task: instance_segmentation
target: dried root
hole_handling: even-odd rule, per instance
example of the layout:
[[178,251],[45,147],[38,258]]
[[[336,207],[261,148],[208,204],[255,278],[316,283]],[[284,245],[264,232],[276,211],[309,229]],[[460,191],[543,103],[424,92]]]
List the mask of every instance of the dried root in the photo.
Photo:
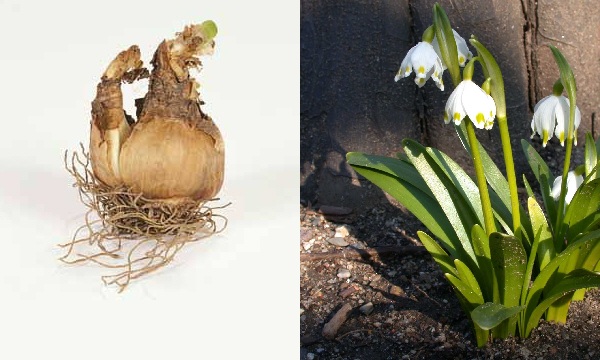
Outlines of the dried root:
[[206,206],[206,201],[181,200],[152,200],[131,192],[126,187],[114,187],[108,186],[97,180],[91,169],[90,157],[82,145],[81,152],[65,153],[65,167],[75,180],[75,185],[78,189],[81,202],[88,208],[85,218],[85,224],[78,228],[70,242],[58,245],[68,251],[59,260],[69,264],[92,262],[107,268],[116,269],[116,273],[101,277],[106,285],[116,284],[120,293],[132,280],[169,264],[185,244],[205,238],[223,230],[227,224],[227,218],[212,212],[227,206],[213,207]]

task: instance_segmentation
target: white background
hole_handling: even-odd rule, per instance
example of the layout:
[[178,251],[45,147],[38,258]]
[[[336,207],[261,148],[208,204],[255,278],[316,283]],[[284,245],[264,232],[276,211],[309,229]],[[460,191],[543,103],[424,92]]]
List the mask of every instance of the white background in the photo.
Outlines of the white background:
[[[295,1],[205,1],[30,1],[0,0],[0,217],[0,359],[281,359],[298,358],[298,313],[299,266],[297,253],[299,186],[299,3]],[[190,24],[213,19],[219,27],[215,56],[206,60],[200,77],[202,98],[208,103],[203,109],[211,115],[223,133],[227,151],[225,183],[219,197],[234,204],[222,212],[230,219],[227,231],[206,241],[186,246],[170,266],[131,284],[123,294],[103,285],[100,278],[107,270],[94,265],[66,266],[56,260],[63,253],[54,245],[68,241],[83,219],[84,208],[62,163],[63,152],[88,143],[90,107],[99,77],[117,53],[133,44],[139,44],[146,65],[159,42]]]

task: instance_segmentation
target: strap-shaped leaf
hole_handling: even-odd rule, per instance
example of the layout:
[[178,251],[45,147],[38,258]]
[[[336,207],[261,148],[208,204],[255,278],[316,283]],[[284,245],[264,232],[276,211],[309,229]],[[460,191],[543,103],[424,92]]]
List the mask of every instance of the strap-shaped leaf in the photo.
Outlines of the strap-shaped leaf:
[[[462,249],[462,246],[450,223],[436,200],[432,198],[425,193],[409,183],[389,173],[367,167],[352,165],[353,169],[377,186],[397,200],[404,206],[428,228],[430,232],[440,240],[453,257],[458,257],[457,249]],[[461,255],[465,252],[461,250]]]
[[529,336],[533,328],[537,327],[540,319],[549,306],[559,299],[579,289],[600,287],[600,273],[593,272],[582,269],[578,269],[573,271],[559,281],[545,296],[544,300],[538,305],[535,308],[529,317],[526,327],[525,337]]
[[489,244],[489,239],[484,229],[480,225],[476,225],[472,228],[471,237],[473,244],[474,251],[476,255],[480,269],[482,289],[484,295],[484,299],[499,301],[499,295],[498,287],[491,260],[491,256]]
[[450,282],[455,289],[457,291],[463,296],[472,308],[483,303],[483,298],[478,294],[471,288],[457,277],[448,273],[444,273],[445,276]]
[[484,302],[483,294],[477,280],[474,275],[472,271],[470,270],[466,264],[459,259],[455,259],[454,264],[458,273],[459,279],[465,283],[477,296],[481,302]]
[[[537,254],[540,270],[542,270],[556,255],[556,251],[554,246],[553,237],[550,227],[539,204],[537,202],[534,197],[529,197],[528,202],[528,207],[532,225],[536,231],[536,239],[538,243],[537,250]],[[532,250],[531,254],[535,254],[532,246]],[[535,255],[530,257],[535,259]]]
[[[471,208],[467,200],[463,197],[461,193],[429,154],[424,147],[415,141],[408,139],[403,141],[405,153],[429,187],[434,196],[450,222],[459,240],[466,255],[476,264],[476,259],[468,236],[467,229],[471,229],[477,222],[477,217]],[[464,259],[462,256],[455,257]]]
[[550,193],[550,186],[554,183],[554,178],[548,166],[534,148],[525,140],[521,140],[522,147],[528,162],[539,184],[545,209],[552,222],[556,217],[556,205],[554,199]]
[[[513,236],[497,233],[492,233],[489,238],[492,263],[498,284],[499,292],[500,302],[507,307],[512,307],[520,305],[520,300],[526,268],[527,257],[521,241]],[[514,334],[516,321],[511,320],[506,326],[501,336],[511,335]]]
[[490,235],[489,242],[492,262],[499,285],[501,302],[508,307],[519,305],[523,279],[526,269],[527,258],[522,244],[520,240],[514,237],[499,233],[494,233]]
[[568,207],[563,223],[568,224],[569,228],[567,234],[567,239],[572,239],[577,235],[589,229],[590,225],[594,224],[600,209],[600,179],[596,179],[580,186],[573,199]]
[[432,256],[434,260],[441,268],[443,273],[449,273],[453,275],[458,276],[458,272],[454,266],[451,258],[437,242],[426,233],[418,230],[417,234],[424,246],[427,250]]
[[598,162],[598,155],[596,150],[596,146],[593,138],[590,133],[586,133],[585,146],[585,172],[586,176],[590,176],[590,181],[598,177],[596,172],[592,173],[593,170],[596,166]]
[[397,177],[409,183],[425,193],[433,199],[433,195],[428,186],[412,164],[403,160],[390,157],[366,154],[359,152],[349,152],[346,156],[347,162],[352,166],[359,166],[381,171]]
[[480,305],[471,312],[471,318],[476,325],[485,330],[489,330],[494,328],[504,321],[516,315],[526,307],[522,306],[507,307],[501,304],[488,302],[487,303]]
[[427,152],[440,168],[453,183],[462,196],[469,204],[471,208],[477,217],[478,223],[483,224],[483,212],[478,187],[468,174],[453,160],[449,156],[437,149],[431,148],[426,148]]

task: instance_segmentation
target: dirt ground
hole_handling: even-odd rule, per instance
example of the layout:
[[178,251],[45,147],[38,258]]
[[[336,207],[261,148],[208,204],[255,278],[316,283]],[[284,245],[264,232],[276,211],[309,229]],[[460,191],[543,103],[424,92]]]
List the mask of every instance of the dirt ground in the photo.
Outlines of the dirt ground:
[[[600,291],[594,290],[587,293],[584,301],[572,304],[567,324],[548,323],[543,321],[528,339],[513,338],[495,341],[482,348],[477,348],[470,322],[462,311],[449,284],[430,256],[419,247],[416,230],[425,230],[417,219],[389,203],[367,209],[315,208],[303,201],[300,205],[300,253],[301,261],[300,318],[300,359],[346,359],[350,360],[393,359],[600,359]],[[325,326],[342,307],[351,310],[337,331],[322,334]],[[407,246],[412,254],[398,253]],[[378,256],[368,256],[378,249],[383,253]]]

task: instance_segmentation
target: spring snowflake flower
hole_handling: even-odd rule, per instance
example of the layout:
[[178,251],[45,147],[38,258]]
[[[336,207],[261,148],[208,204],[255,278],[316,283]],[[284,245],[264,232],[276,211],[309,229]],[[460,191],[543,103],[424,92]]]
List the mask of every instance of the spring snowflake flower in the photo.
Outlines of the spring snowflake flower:
[[[562,146],[564,146],[565,135],[569,122],[569,112],[570,106],[568,98],[561,95],[549,95],[538,102],[535,107],[533,118],[531,123],[532,133],[531,138],[537,133],[542,139],[543,147],[545,147],[552,133],[558,138]],[[574,144],[577,145],[577,140],[576,131],[581,121],[581,114],[577,106],[576,109],[574,123]]]
[[421,88],[429,78],[432,78],[440,90],[444,91],[444,85],[442,79],[442,75],[444,68],[441,60],[431,44],[425,41],[422,41],[410,49],[402,62],[399,70],[394,79],[396,82],[401,78],[409,76],[414,69],[415,75],[415,83]]
[[[452,29],[457,47],[458,55],[458,62],[461,67],[465,67],[467,60],[470,60],[473,56],[472,52],[470,51],[464,38],[463,38],[453,29]],[[441,54],[438,41],[437,42],[437,37],[434,37],[432,44],[434,50],[438,55],[441,60]],[[442,62],[444,71],[448,67]]]
[[494,99],[489,95],[480,87],[471,80],[463,80],[454,90],[447,101],[444,114],[444,120],[447,125],[452,121],[458,126],[466,115],[468,116],[477,128],[491,130],[496,113],[496,107]]
[[[582,184],[584,179],[582,174],[580,174],[576,171],[569,171],[567,175],[567,181],[566,188],[567,192],[565,196],[565,203],[568,204],[570,203],[580,185]],[[552,197],[557,201],[560,195],[561,189],[562,176],[558,176],[554,181],[552,186],[551,193]]]

